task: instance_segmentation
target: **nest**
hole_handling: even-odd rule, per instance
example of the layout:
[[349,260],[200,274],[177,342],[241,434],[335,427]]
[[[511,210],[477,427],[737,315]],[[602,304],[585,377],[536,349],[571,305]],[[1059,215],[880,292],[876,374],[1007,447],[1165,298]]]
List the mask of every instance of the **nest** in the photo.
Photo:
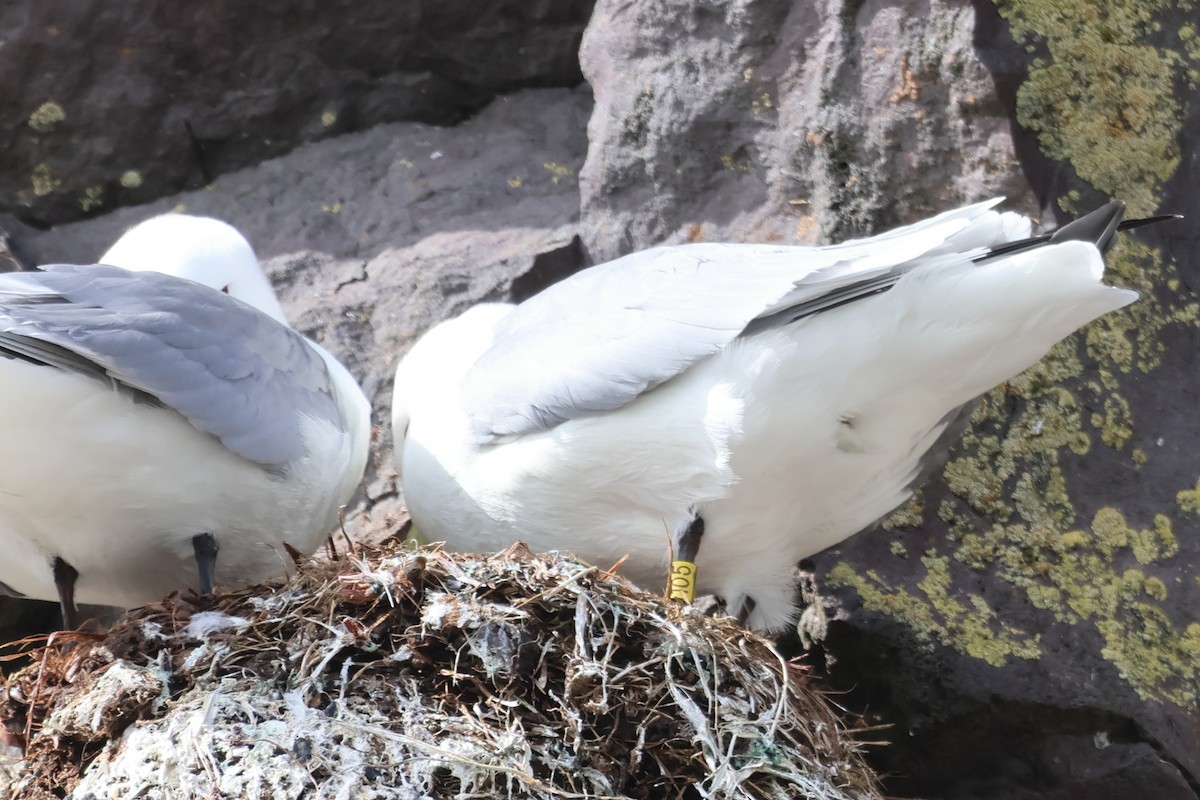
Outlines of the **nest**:
[[680,607],[568,557],[533,555],[521,546],[486,557],[395,546],[326,562],[308,562],[291,581],[208,597],[174,598],[133,613],[102,638],[68,634],[69,644],[52,642],[34,654],[33,663],[9,677],[0,715],[11,737],[24,739],[25,753],[0,793],[16,800],[59,798],[602,798],[878,798],[875,778],[860,757],[859,747],[799,666],[782,660],[768,642],[723,619]]

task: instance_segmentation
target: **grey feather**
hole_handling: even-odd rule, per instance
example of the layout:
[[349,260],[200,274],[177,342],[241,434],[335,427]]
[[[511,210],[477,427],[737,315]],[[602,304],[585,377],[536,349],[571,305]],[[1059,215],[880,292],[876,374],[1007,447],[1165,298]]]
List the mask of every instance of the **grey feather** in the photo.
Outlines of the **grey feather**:
[[464,401],[482,439],[551,428],[573,417],[616,409],[730,343],[761,310],[782,299],[794,286],[793,276],[749,262],[737,269],[709,258],[710,250],[679,248],[646,251],[578,273],[521,304],[499,324],[492,347],[471,369]]
[[[998,215],[984,216],[997,200],[950,212],[870,239],[821,248],[762,245],[696,244],[647,250],[585,270],[522,303],[497,325],[492,345],[472,367],[464,382],[464,405],[481,443],[552,428],[567,420],[619,408],[743,337],[889,289],[903,274],[923,262],[922,256],[966,261],[1001,230]],[[959,254],[959,243],[974,250]]]
[[99,379],[139,400],[155,402],[178,412],[198,429],[212,435],[241,457],[275,471],[284,469],[306,452],[299,425],[304,416],[343,426],[326,364],[299,334],[235,298],[193,282],[151,272],[133,273],[111,266],[54,265],[38,273],[0,274],[0,353]]

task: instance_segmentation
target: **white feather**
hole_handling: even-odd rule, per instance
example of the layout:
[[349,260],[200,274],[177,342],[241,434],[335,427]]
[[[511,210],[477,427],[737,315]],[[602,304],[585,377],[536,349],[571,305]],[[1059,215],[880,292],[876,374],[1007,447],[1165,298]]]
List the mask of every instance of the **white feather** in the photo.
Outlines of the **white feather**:
[[[341,417],[340,424],[317,418],[296,419],[304,455],[274,472],[239,456],[170,408],[138,403],[90,376],[9,358],[0,359],[0,417],[4,422],[5,457],[0,461],[0,582],[28,597],[51,600],[58,597],[52,573],[53,560],[60,557],[77,570],[77,602],[129,607],[155,601],[170,592],[198,586],[191,537],[212,532],[220,547],[216,570],[217,585],[236,586],[282,574],[290,561],[280,545],[284,541],[303,552],[316,550],[360,481],[365,467],[369,434],[369,405],[351,375],[328,352],[308,341],[327,366]],[[168,270],[244,299],[282,323],[282,311],[251,249],[236,230],[217,220],[171,215],[148,221],[130,231],[100,260],[135,270]],[[228,397],[231,408],[254,404],[254,396]]]
[[[701,591],[717,593],[736,609],[747,596],[756,601],[750,625],[773,630],[794,615],[791,571],[796,562],[866,528],[906,500],[922,459],[944,429],[946,415],[1039,360],[1052,345],[1092,319],[1131,302],[1137,295],[1101,284],[1102,256],[1092,244],[1068,242],[975,263],[979,248],[1026,236],[1030,223],[1019,216],[989,211],[986,203],[879,237],[822,249],[726,245],[710,247],[736,272],[740,259],[769,259],[791,272],[801,290],[820,269],[841,271],[832,279],[850,281],[914,258],[893,289],[733,341],[615,409],[571,417],[556,425],[481,445],[464,408],[464,396],[475,396],[473,365],[495,347],[514,306],[481,306],[436,327],[417,343],[397,369],[394,405],[395,448],[409,510],[421,533],[459,549],[494,550],[521,539],[536,550],[565,549],[603,567],[629,556],[621,572],[652,591],[664,584],[671,533],[684,528],[696,512],[706,521],[697,561]],[[522,336],[544,335],[538,361],[521,367],[589,375],[588,365],[543,355],[557,333],[524,319]],[[592,296],[593,305],[561,311],[584,339],[596,309],[618,299]],[[518,359],[522,343],[509,341],[497,371]]]

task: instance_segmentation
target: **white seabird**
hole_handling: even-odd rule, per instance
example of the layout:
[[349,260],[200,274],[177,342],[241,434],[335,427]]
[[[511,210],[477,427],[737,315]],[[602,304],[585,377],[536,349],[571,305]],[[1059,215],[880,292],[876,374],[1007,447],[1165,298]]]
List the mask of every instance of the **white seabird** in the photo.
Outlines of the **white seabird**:
[[521,539],[536,550],[563,549],[605,567],[629,555],[620,572],[647,588],[661,587],[670,550],[696,552],[700,592],[716,594],[755,629],[778,629],[794,615],[793,568],[798,561],[871,526],[905,501],[936,465],[984,392],[1030,366],[1075,329],[1136,299],[1135,292],[1103,285],[1103,253],[1115,237],[1124,206],[1116,202],[1050,235],[1028,240],[1031,221],[1014,213],[998,213],[993,199],[883,234],[830,247],[723,244],[692,244],[651,249],[582,271],[521,304],[481,305],[428,331],[397,368],[393,412],[396,457],[411,518],[424,536],[458,549],[494,550]]
[[132,608],[188,587],[210,592],[218,547],[217,584],[237,586],[282,574],[288,561],[281,542],[307,553],[317,548],[361,480],[367,460],[370,405],[350,373],[324,349],[290,328],[248,242],[232,227],[214,219],[166,214],[131,228],[94,266],[53,265],[43,271],[0,274],[0,418],[5,449],[0,461],[0,581],[7,593],[62,602],[67,627],[77,625],[76,602]]

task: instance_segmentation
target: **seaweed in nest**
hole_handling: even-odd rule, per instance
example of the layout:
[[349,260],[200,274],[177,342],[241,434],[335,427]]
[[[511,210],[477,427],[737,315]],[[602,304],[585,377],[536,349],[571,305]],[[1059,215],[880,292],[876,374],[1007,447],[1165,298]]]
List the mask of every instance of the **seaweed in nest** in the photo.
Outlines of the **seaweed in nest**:
[[211,798],[567,798],[879,798],[876,780],[861,758],[859,745],[800,667],[782,660],[767,641],[724,619],[661,599],[567,556],[532,554],[522,546],[489,556],[390,545],[328,562],[308,561],[291,580],[208,597],[177,598],[133,612],[101,639],[49,645],[32,664],[9,678],[0,713],[11,736],[29,734],[25,756],[9,777],[8,796],[16,800],[70,797]]

